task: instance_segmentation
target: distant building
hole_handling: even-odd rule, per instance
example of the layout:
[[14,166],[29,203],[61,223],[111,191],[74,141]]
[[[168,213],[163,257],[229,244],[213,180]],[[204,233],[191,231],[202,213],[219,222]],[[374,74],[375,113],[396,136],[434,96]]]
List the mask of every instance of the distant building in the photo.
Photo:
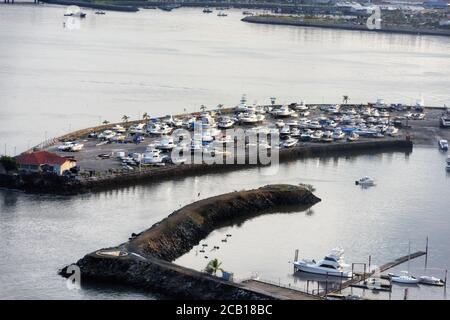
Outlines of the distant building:
[[54,173],[58,175],[62,175],[65,171],[70,169],[76,166],[76,160],[59,156],[59,155],[45,151],[36,151],[38,152],[25,153],[20,155],[16,157],[16,160],[19,165],[19,170],[31,173],[44,172],[50,172]]

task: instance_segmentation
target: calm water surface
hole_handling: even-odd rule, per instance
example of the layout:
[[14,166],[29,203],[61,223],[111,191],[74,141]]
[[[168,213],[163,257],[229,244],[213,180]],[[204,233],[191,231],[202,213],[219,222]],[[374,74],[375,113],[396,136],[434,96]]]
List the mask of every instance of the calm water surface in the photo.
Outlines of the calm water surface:
[[[116,121],[125,113],[135,118],[146,111],[153,115],[199,110],[200,105],[234,104],[245,91],[251,100],[266,102],[271,95],[280,96],[282,102],[305,98],[309,101],[338,101],[345,92],[353,102],[361,102],[382,97],[391,102],[413,102],[422,92],[427,103],[441,105],[449,101],[450,42],[448,38],[381,34],[245,24],[240,22],[241,11],[231,11],[227,18],[201,14],[199,9],[181,9],[170,13],[152,10],[131,14],[108,12],[103,18],[89,13],[78,31],[62,28],[64,8],[56,6],[24,6],[0,4],[0,148],[2,154],[5,143],[8,154],[21,151],[49,137],[75,129],[97,124],[105,119]],[[90,251],[125,242],[131,233],[145,229],[174,210],[197,199],[230,191],[262,186],[268,183],[312,183],[323,201],[307,212],[266,215],[237,226],[215,232],[205,241],[219,244],[221,249],[208,255],[220,258],[226,269],[243,278],[256,270],[267,278],[293,283],[292,270],[288,263],[297,247],[302,256],[319,258],[335,245],[345,246],[347,262],[365,261],[370,253],[376,264],[407,253],[408,240],[412,240],[413,250],[423,249],[426,235],[430,236],[431,253],[428,266],[441,269],[450,266],[449,237],[449,196],[450,178],[443,168],[445,157],[434,148],[416,148],[412,154],[394,153],[348,157],[313,159],[283,164],[277,176],[266,176],[258,169],[183,179],[75,197],[38,196],[0,190],[0,298],[90,299],[94,298],[153,299],[154,295],[124,288],[92,287],[69,291],[56,273],[59,268],[80,258]],[[194,251],[176,262],[201,270],[207,260]],[[352,182],[365,174],[378,179],[378,186],[363,191]],[[420,289],[421,296],[443,298],[441,289]],[[225,244],[220,243],[225,233],[233,233],[232,238]],[[411,269],[418,270],[423,262],[419,261]],[[420,296],[416,290],[412,297]]]
[[4,143],[9,153],[19,152],[48,138],[76,129],[99,124],[102,120],[119,121],[124,113],[136,119],[145,112],[154,115],[198,110],[202,104],[212,107],[219,104],[236,105],[242,93],[246,93],[251,101],[268,102],[270,96],[280,97],[279,102],[297,101],[303,97],[308,102],[339,102],[344,94],[349,94],[351,102],[368,102],[382,96],[388,102],[413,103],[422,93],[427,104],[442,106],[449,103],[450,39],[445,37],[421,37],[408,35],[374,34],[364,32],[250,24],[241,22],[242,14],[240,10],[231,10],[228,17],[218,17],[214,14],[202,14],[201,8],[181,9],[168,12],[157,10],[143,10],[137,13],[108,12],[105,16],[97,16],[87,9],[88,17],[82,21],[78,31],[63,27],[65,8],[60,6],[24,6],[0,4],[0,150],[4,153]]
[[[262,277],[293,284],[292,269],[288,262],[293,259],[294,249],[299,248],[301,256],[319,258],[338,244],[346,248],[346,262],[366,262],[369,254],[373,257],[372,264],[381,264],[408,252],[408,240],[412,242],[412,250],[424,249],[426,235],[430,237],[429,266],[436,275],[443,277],[443,269],[450,267],[449,231],[450,227],[449,204],[450,176],[444,169],[445,155],[434,148],[416,148],[411,154],[395,153],[327,158],[316,158],[283,164],[276,176],[263,175],[263,169],[251,169],[218,175],[207,175],[75,197],[62,197],[38,196],[0,190],[0,253],[1,298],[153,298],[151,296],[133,291],[96,288],[68,291],[63,279],[56,275],[58,268],[75,261],[88,252],[125,242],[132,232],[144,230],[176,209],[199,198],[203,198],[231,191],[262,186],[271,183],[311,183],[322,201],[306,212],[265,215],[248,221],[241,225],[215,231],[205,241],[211,245],[220,245],[220,250],[208,253],[209,258],[219,257],[225,269],[234,272],[236,277],[246,277],[252,272],[259,272]],[[201,254],[195,256],[195,249],[175,262],[200,270],[204,268],[207,261]],[[364,190],[354,185],[354,180],[366,174],[377,178],[378,186]],[[421,297],[443,298],[443,289],[422,290]],[[422,275],[423,261],[411,267],[411,272]],[[226,244],[220,242],[230,232],[232,236]]]

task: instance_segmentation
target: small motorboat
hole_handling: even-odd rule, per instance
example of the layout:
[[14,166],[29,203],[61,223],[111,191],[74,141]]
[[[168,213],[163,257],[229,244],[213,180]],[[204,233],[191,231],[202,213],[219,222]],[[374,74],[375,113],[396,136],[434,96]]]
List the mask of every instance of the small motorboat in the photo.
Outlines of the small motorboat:
[[203,11],[203,13],[212,13],[213,11],[212,10],[208,8],[204,8]]
[[422,284],[438,286],[444,286],[445,284],[445,282],[441,279],[431,276],[420,276],[419,279],[419,283]]
[[449,148],[448,141],[444,139],[440,139],[438,143],[440,150],[444,151],[448,151]]
[[446,170],[449,171],[450,171],[450,156],[449,156],[446,161]]
[[285,124],[283,120],[279,120],[275,122],[276,127],[281,128],[285,126]]
[[392,282],[404,284],[410,284],[412,285],[417,284],[419,283],[419,279],[416,278],[416,277],[409,275],[408,271],[404,271],[400,272],[403,274],[399,275],[395,275],[391,273],[388,274],[389,277]]
[[99,10],[94,12],[96,13],[94,14],[99,15],[104,15],[107,13],[105,11]]
[[353,132],[347,137],[347,139],[350,143],[351,142],[359,140],[359,135]]
[[289,138],[283,142],[282,141],[282,146],[285,148],[289,148],[293,147],[298,143],[298,139],[292,138],[291,137]]
[[364,177],[360,179],[355,181],[356,186],[357,185],[366,186],[374,186],[375,184],[374,180],[372,178],[366,177]]
[[228,16],[228,14],[223,12],[220,12],[216,15],[220,17],[224,17]]

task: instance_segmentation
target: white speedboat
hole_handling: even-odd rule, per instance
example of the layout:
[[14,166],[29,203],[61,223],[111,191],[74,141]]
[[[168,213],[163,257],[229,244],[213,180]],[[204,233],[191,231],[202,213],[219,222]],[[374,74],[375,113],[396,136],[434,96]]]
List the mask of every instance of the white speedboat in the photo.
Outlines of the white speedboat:
[[68,141],[70,142],[65,142],[61,145],[56,148],[60,151],[66,152],[67,151],[71,151],[72,146],[76,143],[72,141]]
[[442,151],[448,151],[449,148],[448,141],[443,139],[440,139],[438,143],[439,147]]
[[255,113],[252,113],[247,112],[240,114],[238,117],[239,121],[243,124],[254,124],[258,122],[258,118]]
[[290,133],[290,129],[289,126],[285,126],[280,129],[280,134],[281,136],[285,136],[290,135],[291,131]]
[[399,130],[394,126],[388,126],[385,132],[387,135],[391,136],[395,136],[397,135]]
[[110,129],[118,133],[125,133],[126,131],[126,129],[122,126],[118,124],[116,125]]
[[375,185],[375,181],[371,178],[368,177],[364,177],[356,181],[355,182],[356,185],[367,186],[373,186]]
[[343,254],[343,250],[339,248],[334,249],[327,255],[321,260],[317,262],[314,260],[301,259],[293,262],[296,271],[300,271],[310,273],[332,276],[348,278],[352,277],[351,272],[344,270]]
[[243,95],[240,101],[239,106],[238,104],[235,108],[235,112],[239,113],[241,112],[245,112],[249,111],[249,106],[245,103],[247,102],[246,95]]
[[279,108],[274,110],[272,110],[272,114],[277,117],[289,117],[293,115],[295,113],[286,105],[284,105]]
[[173,138],[168,136],[163,136],[157,145],[156,148],[164,151],[168,150],[172,150],[175,146]]
[[70,151],[75,152],[81,151],[84,147],[84,144],[78,143],[76,143],[72,145],[70,149]]
[[141,160],[142,164],[157,164],[162,163],[163,159],[163,158],[161,155],[160,150],[154,148],[150,146],[149,147],[143,155]]
[[284,121],[280,120],[279,120],[275,122],[276,127],[281,128],[285,126],[285,125]]
[[347,139],[350,143],[351,142],[359,140],[359,135],[357,133],[353,132],[347,137]]
[[410,275],[409,274],[407,271],[401,271],[402,274],[400,275],[388,274],[392,282],[404,284],[418,284],[420,280],[415,277]]
[[293,147],[298,143],[298,139],[292,138],[291,137],[286,140],[282,142],[282,146],[285,148],[289,148]]
[[333,133],[330,131],[325,131],[322,136],[321,141],[324,142],[329,143],[333,142]]
[[323,131],[319,130],[315,131],[313,131],[315,132],[310,135],[310,140],[316,142],[320,141],[322,138],[324,134]]
[[445,282],[441,279],[431,276],[420,276],[419,279],[419,283],[424,284],[438,286],[444,286],[445,284]]
[[339,128],[335,129],[332,135],[333,139],[336,140],[340,140],[344,138],[345,137],[345,133]]
[[300,103],[295,106],[295,109],[299,111],[304,111],[308,110],[308,106],[307,108],[305,101],[302,100]]
[[226,129],[231,128],[234,126],[234,122],[231,118],[227,116],[222,116],[224,117],[220,117],[218,123],[218,128],[222,129]]

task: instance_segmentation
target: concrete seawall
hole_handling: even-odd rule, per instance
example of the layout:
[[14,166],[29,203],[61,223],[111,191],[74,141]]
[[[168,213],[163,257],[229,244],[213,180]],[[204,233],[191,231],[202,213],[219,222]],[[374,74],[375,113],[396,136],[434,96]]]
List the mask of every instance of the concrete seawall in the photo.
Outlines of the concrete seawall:
[[261,24],[282,25],[322,28],[346,30],[385,33],[397,33],[402,34],[423,35],[446,36],[450,36],[450,30],[445,30],[417,28],[412,28],[397,26],[384,26],[380,29],[368,29],[365,25],[361,25],[322,23],[305,22],[297,19],[298,20],[289,19],[284,16],[247,16],[240,20],[244,22]]
[[[243,285],[170,263],[174,260],[190,250],[215,229],[236,223],[255,216],[272,212],[285,212],[289,210],[309,207],[321,200],[303,187],[288,185],[270,185],[257,189],[230,193],[198,201],[174,212],[169,216],[138,235],[128,242],[113,248],[102,249],[89,254],[75,263],[80,267],[82,280],[90,280],[129,284],[177,298],[202,299],[278,299],[278,296],[249,288]],[[65,267],[59,273],[64,276],[68,276]]]
[[[138,172],[126,173],[108,176],[101,178],[96,178],[77,180],[70,180],[63,177],[59,177],[52,175],[18,175],[14,176],[0,175],[0,187],[23,190],[28,192],[37,193],[58,194],[67,195],[107,190],[144,183],[168,179],[181,178],[198,175],[233,171],[258,166],[254,164],[185,164],[183,165],[175,165],[164,167],[153,167]],[[281,149],[279,153],[279,159],[280,163],[298,159],[319,156],[337,156],[347,154],[360,154],[370,152],[397,151],[405,151],[410,152],[413,146],[412,141],[401,139],[393,139],[389,140],[361,141],[351,143],[345,142],[329,144],[322,144],[302,146],[288,149]],[[79,132],[91,131],[86,129]]]

